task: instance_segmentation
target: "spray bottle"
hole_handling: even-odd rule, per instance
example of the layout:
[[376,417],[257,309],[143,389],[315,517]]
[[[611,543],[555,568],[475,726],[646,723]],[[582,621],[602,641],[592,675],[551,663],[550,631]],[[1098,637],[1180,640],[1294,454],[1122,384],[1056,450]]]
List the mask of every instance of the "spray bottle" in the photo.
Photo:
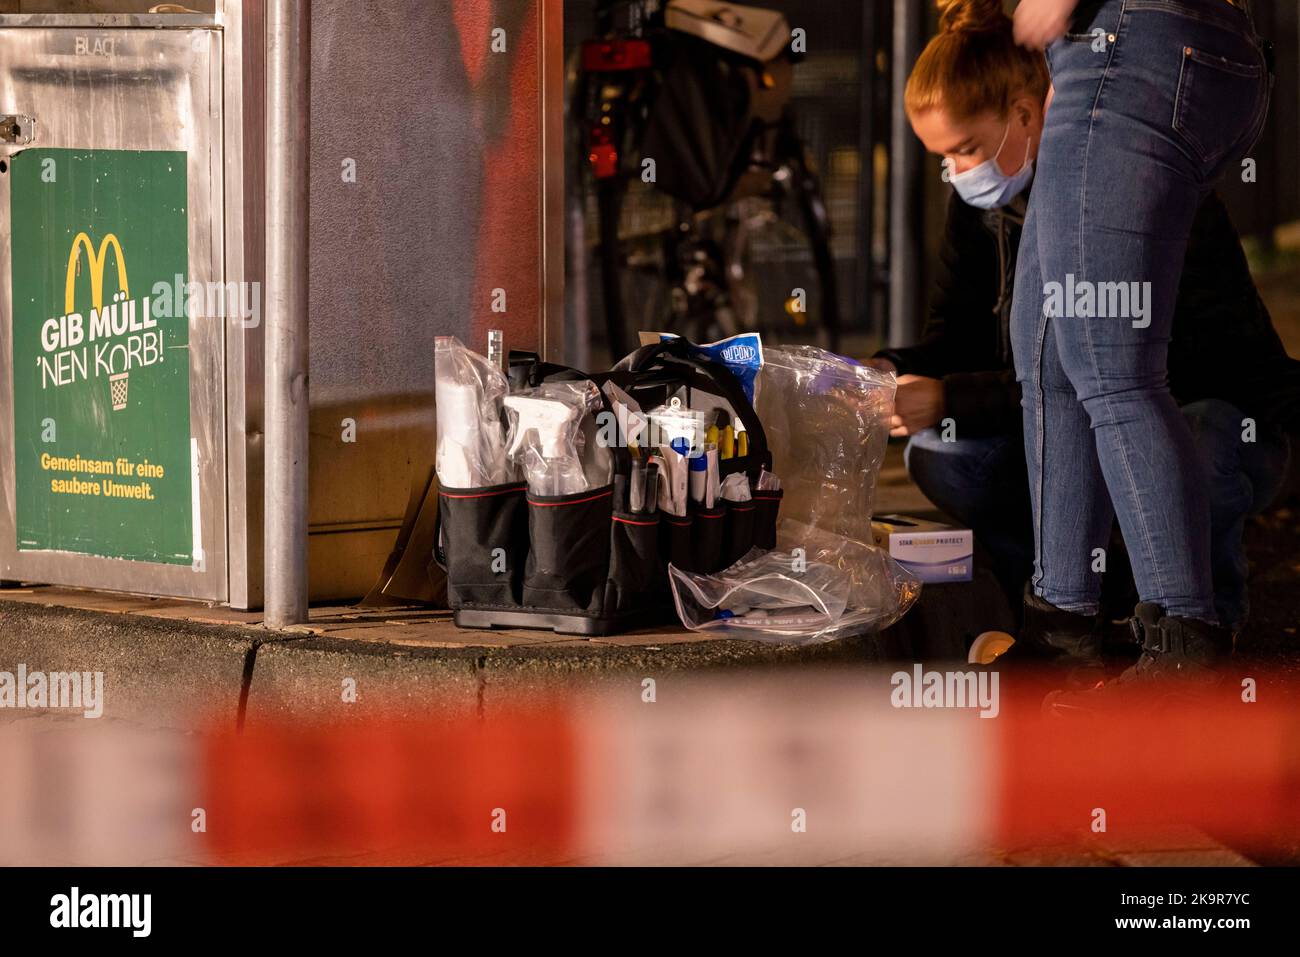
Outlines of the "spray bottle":
[[586,490],[588,486],[581,459],[580,436],[581,419],[586,410],[585,396],[578,390],[571,390],[570,396],[552,389],[545,395],[543,388],[529,393],[507,395],[503,400],[511,426],[507,455],[521,466],[531,493],[544,496],[565,495]]

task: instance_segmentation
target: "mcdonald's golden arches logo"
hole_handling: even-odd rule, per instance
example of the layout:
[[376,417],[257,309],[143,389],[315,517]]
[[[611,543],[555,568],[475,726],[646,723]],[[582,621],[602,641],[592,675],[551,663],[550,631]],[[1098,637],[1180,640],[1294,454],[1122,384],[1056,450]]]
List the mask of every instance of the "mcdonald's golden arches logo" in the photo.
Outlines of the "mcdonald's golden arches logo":
[[79,273],[80,254],[83,246],[88,260],[93,308],[98,311],[102,309],[104,301],[103,286],[107,252],[111,248],[115,256],[119,291],[129,296],[127,271],[122,248],[115,234],[109,233],[103,237],[97,252],[88,235],[84,231],[77,234],[71,247],[66,275],[65,296],[65,315],[75,312],[75,292],[76,278]]

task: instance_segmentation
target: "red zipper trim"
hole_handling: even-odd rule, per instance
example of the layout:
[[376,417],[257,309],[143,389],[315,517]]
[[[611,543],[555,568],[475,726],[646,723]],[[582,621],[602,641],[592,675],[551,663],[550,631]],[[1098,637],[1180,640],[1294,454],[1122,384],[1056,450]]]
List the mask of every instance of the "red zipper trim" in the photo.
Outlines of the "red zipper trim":
[[522,491],[526,487],[523,483],[515,486],[494,491],[490,491],[466,494],[455,494],[440,490],[439,495],[454,499],[473,499],[486,497],[490,497]]
[[541,507],[566,506],[580,504],[598,500],[607,497],[612,496],[612,488],[599,494],[585,498],[571,501],[561,502],[539,502],[532,499],[528,499],[528,504]]

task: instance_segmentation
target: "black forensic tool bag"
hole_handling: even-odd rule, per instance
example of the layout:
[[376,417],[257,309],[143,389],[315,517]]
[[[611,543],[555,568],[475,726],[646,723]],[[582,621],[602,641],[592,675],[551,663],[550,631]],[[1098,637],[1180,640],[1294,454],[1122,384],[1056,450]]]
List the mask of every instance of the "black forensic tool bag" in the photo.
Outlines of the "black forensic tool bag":
[[[435,560],[447,573],[449,604],[459,627],[537,628],[592,637],[670,621],[674,613],[667,572],[668,563],[687,571],[712,573],[731,565],[753,548],[774,548],[781,491],[758,491],[760,471],[773,468],[762,426],[737,379],[725,365],[689,356],[689,343],[677,339],[641,347],[608,372],[590,375],[528,357],[523,373],[529,386],[547,381],[588,380],[599,386],[612,381],[647,408],[685,386],[690,397],[700,392],[725,400],[747,429],[747,454],[719,460],[720,480],[739,471],[749,475],[751,502],[717,501],[712,509],[692,503],[686,515],[629,512],[615,504],[615,490],[629,484],[632,459],[622,435],[613,455],[615,479],[610,485],[564,496],[541,496],[530,493],[523,482],[484,488],[440,488]],[[512,351],[512,379],[522,372]]]

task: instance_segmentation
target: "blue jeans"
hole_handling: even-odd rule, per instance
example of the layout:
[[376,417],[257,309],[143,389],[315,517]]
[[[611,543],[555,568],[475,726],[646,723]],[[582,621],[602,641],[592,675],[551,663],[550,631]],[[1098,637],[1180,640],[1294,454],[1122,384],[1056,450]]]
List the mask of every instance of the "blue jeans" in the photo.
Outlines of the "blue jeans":
[[[1190,427],[1210,505],[1214,602],[1219,620],[1226,628],[1241,629],[1248,615],[1248,567],[1243,538],[1246,519],[1264,510],[1280,491],[1288,470],[1289,440],[1279,428],[1261,427],[1252,441],[1242,441],[1244,414],[1227,402],[1211,399],[1188,404],[1180,411]],[[916,433],[905,450],[905,464],[914,482],[937,507],[970,529],[989,554],[999,578],[1009,583],[1023,582],[1033,564],[1033,540],[1025,458],[1020,434],[944,442],[935,428]]]
[[1033,581],[1036,594],[1061,608],[1090,615],[1098,609],[1101,579],[1091,572],[1093,550],[1105,547],[1116,514],[1129,553],[1139,596],[1175,615],[1216,622],[1212,583],[1210,509],[1190,430],[1168,390],[1166,363],[1173,313],[1190,228],[1196,208],[1218,178],[1256,140],[1267,112],[1268,76],[1263,54],[1246,14],[1221,0],[1107,0],[1085,34],[1066,36],[1048,48],[1055,95],[1046,119],[1037,172],[1018,255],[1010,331],[1024,410],[1024,434],[1036,551]]

